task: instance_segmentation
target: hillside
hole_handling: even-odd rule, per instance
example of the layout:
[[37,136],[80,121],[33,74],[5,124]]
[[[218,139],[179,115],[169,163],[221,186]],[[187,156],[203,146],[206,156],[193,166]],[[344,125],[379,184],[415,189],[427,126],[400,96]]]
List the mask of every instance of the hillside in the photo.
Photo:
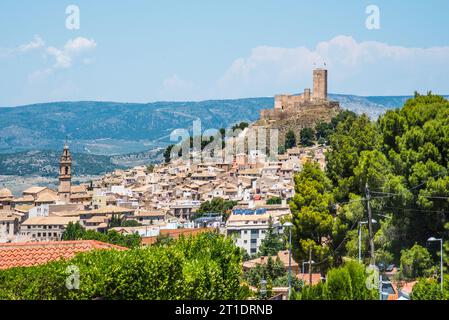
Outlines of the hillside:
[[0,153],[8,153],[27,150],[59,150],[67,137],[72,150],[78,152],[108,155],[123,154],[144,151],[169,144],[169,134],[176,128],[191,128],[193,119],[201,118],[203,128],[217,128],[225,127],[240,121],[252,121],[258,118],[258,110],[270,107],[273,103],[271,98],[256,98],[250,99],[192,102],[159,102],[147,104],[130,104],[106,102],[69,102],[41,104],[10,108],[0,108]]
[[[202,119],[203,128],[223,128],[241,121],[256,121],[259,117],[259,110],[273,107],[273,97],[230,100],[216,100],[197,102],[158,102],[146,104],[140,104],[105,102],[58,102],[8,108],[0,108],[0,153],[10,153],[31,150],[59,150],[67,137],[73,151],[81,153],[108,155],[125,154],[146,151],[169,144],[169,135],[175,128],[191,128],[193,119]],[[330,99],[340,101],[341,107],[360,113],[367,113],[370,117],[375,118],[389,109],[402,106],[408,97],[362,97],[351,95],[330,95]]]

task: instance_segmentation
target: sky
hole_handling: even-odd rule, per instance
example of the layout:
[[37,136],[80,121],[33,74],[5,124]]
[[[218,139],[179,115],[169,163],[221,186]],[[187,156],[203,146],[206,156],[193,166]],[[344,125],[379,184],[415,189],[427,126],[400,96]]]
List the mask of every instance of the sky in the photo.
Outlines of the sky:
[[[219,1],[189,0],[67,1],[41,0],[37,1],[15,0],[1,0],[0,5],[0,107],[13,106],[45,102],[89,100],[144,103],[164,100],[177,101],[272,96],[279,93],[298,93],[312,86],[311,72],[314,67],[326,67],[329,71],[329,89],[331,93],[366,95],[411,95],[416,91],[449,94],[449,0],[410,1],[388,0],[316,0],[312,1],[288,0],[225,0]],[[79,8],[79,15],[71,9]]]

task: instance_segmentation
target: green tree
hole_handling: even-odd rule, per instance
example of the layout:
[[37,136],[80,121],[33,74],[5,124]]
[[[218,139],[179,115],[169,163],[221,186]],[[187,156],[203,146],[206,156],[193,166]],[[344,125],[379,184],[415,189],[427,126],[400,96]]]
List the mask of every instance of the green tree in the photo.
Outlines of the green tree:
[[[441,291],[441,287],[439,281],[433,279],[421,278],[413,287],[411,295],[411,300],[434,300],[432,301],[439,300],[448,299],[449,297],[447,288],[444,293],[444,295]],[[445,286],[449,285],[449,282],[447,278],[445,278]]]
[[286,134],[285,139],[285,146],[284,144],[285,150],[290,149],[297,146],[296,136],[293,130],[289,130]]
[[332,269],[327,273],[325,290],[324,295],[330,300],[353,300],[353,291],[351,277],[349,272],[347,268],[338,268],[336,269]]
[[314,145],[315,137],[315,133],[313,129],[311,128],[303,128],[300,132],[300,142],[302,146],[307,147],[312,146]]
[[415,279],[419,277],[428,276],[432,265],[432,261],[431,256],[427,249],[417,244],[415,244],[412,248],[402,251],[400,262],[401,264],[401,274],[404,278],[409,279]]
[[222,198],[215,198],[210,201],[206,201],[201,203],[200,208],[197,209],[194,219],[199,218],[203,216],[208,213],[221,213],[226,220],[229,216],[232,209],[237,205],[236,201],[225,200]]
[[313,286],[305,286],[291,297],[294,299],[301,300],[375,300],[378,296],[378,290],[369,290],[366,285],[367,277],[364,266],[354,261],[349,261],[340,267],[329,270],[326,276],[326,281]]
[[282,204],[282,198],[278,197],[273,197],[269,198],[266,202],[267,205],[278,205]]
[[66,241],[73,240],[78,240],[82,239],[85,233],[85,227],[81,226],[79,222],[74,223],[70,221],[62,236],[62,240]]
[[135,220],[126,220],[122,222],[121,227],[135,227],[142,226],[142,224]]
[[277,255],[278,252],[283,249],[284,245],[282,240],[281,235],[278,234],[273,226],[273,220],[271,216],[270,215],[268,223],[268,227],[265,234],[265,238],[262,241],[260,246],[259,247],[259,255],[262,256],[273,256]]
[[[337,222],[331,212],[333,205],[332,186],[331,182],[320,168],[318,163],[305,163],[303,170],[294,178],[295,182],[295,195],[290,202],[290,206],[292,213],[292,219],[293,227],[292,234],[293,254],[296,261],[308,261],[310,251],[312,251],[314,261],[319,261],[331,255],[333,249],[334,227]],[[333,259],[328,259],[329,264]],[[321,267],[326,267],[324,263]]]

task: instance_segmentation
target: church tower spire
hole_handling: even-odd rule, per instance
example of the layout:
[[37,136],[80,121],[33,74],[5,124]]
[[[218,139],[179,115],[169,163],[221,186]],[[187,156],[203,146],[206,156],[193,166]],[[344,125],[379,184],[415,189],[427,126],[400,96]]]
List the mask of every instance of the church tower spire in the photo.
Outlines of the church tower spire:
[[67,142],[64,146],[63,152],[60,158],[59,184],[58,193],[59,199],[64,202],[68,203],[70,202],[71,188],[71,177],[72,177],[71,173],[72,159],[68,145],[67,146]]

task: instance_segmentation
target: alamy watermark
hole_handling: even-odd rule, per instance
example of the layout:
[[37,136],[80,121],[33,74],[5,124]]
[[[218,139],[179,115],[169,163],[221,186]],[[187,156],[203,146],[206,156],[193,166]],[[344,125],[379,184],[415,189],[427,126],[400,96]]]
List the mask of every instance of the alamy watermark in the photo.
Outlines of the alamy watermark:
[[194,120],[192,127],[192,134],[186,129],[175,129],[170,135],[170,141],[175,143],[170,152],[170,161],[181,159],[187,164],[191,164],[208,163],[212,164],[221,163],[232,163],[238,157],[245,159],[245,163],[256,163],[260,161],[276,161],[279,153],[279,130],[274,128],[256,127],[250,127],[243,129],[237,128],[224,130],[210,129],[202,130],[202,124],[200,120]]
[[65,25],[68,30],[79,30],[80,28],[80,10],[78,6],[76,5],[70,5],[66,7],[66,11],[65,12],[67,16],[66,18]]
[[368,30],[379,30],[380,28],[380,8],[376,5],[369,5],[368,7],[367,5],[365,12],[368,16],[365,22],[365,25]]
[[79,290],[80,286],[80,272],[78,267],[74,265],[71,265],[66,268],[66,274],[68,274],[68,276],[66,279],[65,284],[67,289],[70,290]]

